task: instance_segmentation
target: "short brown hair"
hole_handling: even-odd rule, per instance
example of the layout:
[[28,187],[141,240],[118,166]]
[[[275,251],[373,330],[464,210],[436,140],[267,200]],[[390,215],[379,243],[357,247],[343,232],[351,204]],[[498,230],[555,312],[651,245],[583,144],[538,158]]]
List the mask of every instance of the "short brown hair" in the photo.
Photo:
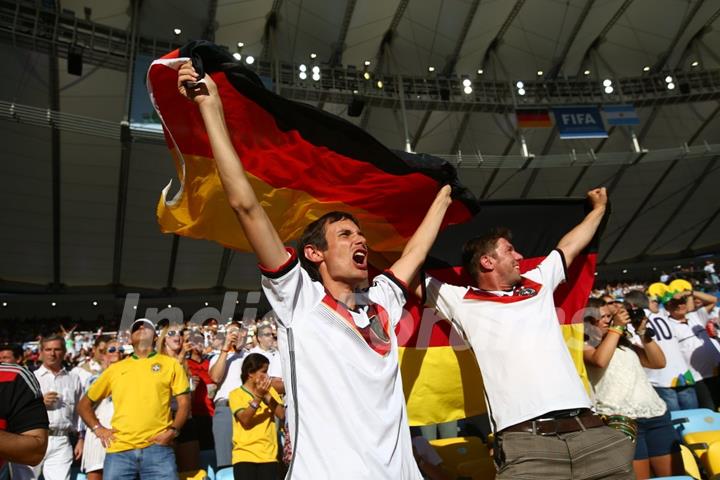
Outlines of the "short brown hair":
[[511,242],[512,235],[510,230],[505,227],[495,227],[487,233],[469,240],[465,244],[463,248],[462,257],[463,266],[472,279],[476,280],[477,276],[480,271],[479,262],[480,258],[484,255],[490,255],[494,254],[499,239],[503,238]]
[[305,257],[304,252],[305,246],[310,245],[314,246],[321,250],[326,250],[328,246],[326,235],[326,225],[347,219],[353,222],[359,227],[359,222],[352,214],[340,211],[332,211],[322,216],[308,225],[304,231],[299,241],[299,256],[301,264],[314,280],[320,281],[319,271],[317,265]]
[[66,351],[66,345],[64,337],[54,334],[46,337],[43,337],[40,341],[40,345],[41,349],[43,349],[46,343],[53,341],[59,341],[63,350]]

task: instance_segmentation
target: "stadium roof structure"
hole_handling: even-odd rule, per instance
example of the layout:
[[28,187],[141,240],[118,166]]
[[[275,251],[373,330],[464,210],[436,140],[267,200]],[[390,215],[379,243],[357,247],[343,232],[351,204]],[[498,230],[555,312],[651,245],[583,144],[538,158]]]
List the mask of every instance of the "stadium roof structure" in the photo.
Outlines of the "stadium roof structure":
[[[0,292],[119,292],[134,288],[188,292],[257,288],[259,280],[253,255],[229,251],[213,243],[160,234],[154,212],[162,188],[176,176],[169,153],[158,131],[136,128],[129,113],[144,92],[137,86],[149,61],[192,39],[205,38],[223,45],[268,79],[279,94],[331,111],[361,126],[390,147],[444,156],[458,165],[461,180],[481,199],[579,196],[598,184],[609,187],[614,211],[603,238],[600,261],[612,266],[718,252],[720,245],[720,39],[718,2],[707,0],[115,0],[55,0],[0,0],[0,56],[4,70],[0,100],[2,152],[0,171]],[[561,140],[555,127],[517,130],[514,118],[515,109],[633,103],[641,123],[635,127],[610,126],[607,138]],[[300,65],[319,67],[320,80],[300,79]],[[612,81],[613,92],[605,92],[605,79]]]

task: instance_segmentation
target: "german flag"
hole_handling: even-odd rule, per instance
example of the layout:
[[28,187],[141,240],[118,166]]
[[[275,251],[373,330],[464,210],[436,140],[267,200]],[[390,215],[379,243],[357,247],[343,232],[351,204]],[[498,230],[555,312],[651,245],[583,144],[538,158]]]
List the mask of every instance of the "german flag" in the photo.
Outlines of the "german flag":
[[[398,329],[398,340],[403,347],[401,367],[410,425],[421,425],[445,422],[483,413],[485,408],[481,375],[473,354],[448,322],[441,320],[429,309],[422,309],[418,302],[408,304],[409,314],[404,317]],[[467,287],[473,283],[462,267],[461,251],[465,241],[482,234],[494,227],[506,227],[512,230],[512,244],[525,258],[521,263],[521,272],[532,269],[555,248],[562,236],[583,220],[588,211],[585,199],[532,200],[518,200],[481,201],[479,213],[467,222],[449,227],[441,232],[425,264],[425,271],[444,282]],[[585,251],[570,265],[567,280],[556,289],[554,296],[562,331],[575,366],[587,388],[589,384],[583,361],[583,312],[594,282],[598,233]]]
[[225,197],[199,109],[176,90],[177,68],[190,58],[200,75],[207,74],[217,83],[232,140],[260,202],[285,243],[298,239],[308,223],[333,210],[349,211],[358,218],[372,250],[381,253],[388,263],[397,256],[420,223],[441,185],[452,184],[456,198],[445,217],[445,225],[462,222],[471,218],[476,206],[474,197],[458,183],[455,169],[447,162],[434,157],[392,151],[355,125],[312,106],[288,100],[266,89],[259,77],[234,59],[227,50],[205,41],[195,41],[153,62],[148,73],[148,90],[163,123],[166,140],[175,161],[180,187],[172,198],[168,198],[169,184],[163,191],[157,207],[157,215],[161,230],[195,238],[212,240],[232,249],[249,251],[250,247]]
[[548,110],[544,109],[519,109],[515,111],[517,128],[547,128],[552,127],[551,119]]

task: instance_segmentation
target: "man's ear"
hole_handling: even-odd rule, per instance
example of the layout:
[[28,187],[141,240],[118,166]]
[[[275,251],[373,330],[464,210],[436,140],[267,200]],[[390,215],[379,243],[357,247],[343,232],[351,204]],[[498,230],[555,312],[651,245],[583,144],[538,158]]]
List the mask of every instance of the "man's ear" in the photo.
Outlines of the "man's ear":
[[489,271],[493,270],[494,264],[492,257],[489,255],[482,255],[479,262],[481,267],[485,270]]
[[324,259],[324,255],[322,251],[314,245],[310,244],[304,246],[303,253],[306,259],[307,259],[313,263],[321,263]]

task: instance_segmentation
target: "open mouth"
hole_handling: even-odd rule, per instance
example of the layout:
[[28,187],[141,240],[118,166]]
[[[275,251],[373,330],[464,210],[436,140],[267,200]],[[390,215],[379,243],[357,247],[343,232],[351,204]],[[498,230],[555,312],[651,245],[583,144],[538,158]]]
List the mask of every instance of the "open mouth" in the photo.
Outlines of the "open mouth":
[[352,258],[353,262],[355,266],[361,269],[367,269],[367,251],[363,250],[358,250],[353,253]]

